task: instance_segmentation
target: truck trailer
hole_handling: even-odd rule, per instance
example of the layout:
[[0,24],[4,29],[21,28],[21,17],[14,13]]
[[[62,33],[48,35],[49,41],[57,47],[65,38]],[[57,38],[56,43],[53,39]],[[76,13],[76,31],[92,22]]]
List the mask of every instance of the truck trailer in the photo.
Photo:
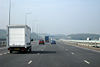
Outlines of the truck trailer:
[[49,36],[45,36],[45,42],[48,43],[49,43]]
[[31,49],[31,28],[29,26],[25,25],[8,25],[7,28],[7,45],[8,49],[10,52],[11,54],[13,50],[14,51],[21,51],[28,52],[29,51],[30,53]]

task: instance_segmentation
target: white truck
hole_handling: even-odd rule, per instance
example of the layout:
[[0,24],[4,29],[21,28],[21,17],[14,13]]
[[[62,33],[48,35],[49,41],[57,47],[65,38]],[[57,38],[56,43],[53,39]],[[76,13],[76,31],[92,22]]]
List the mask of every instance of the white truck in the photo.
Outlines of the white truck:
[[8,49],[10,52],[11,54],[12,52],[13,51],[26,51],[24,52],[29,51],[31,51],[31,28],[26,25],[8,25],[7,28],[7,45]]

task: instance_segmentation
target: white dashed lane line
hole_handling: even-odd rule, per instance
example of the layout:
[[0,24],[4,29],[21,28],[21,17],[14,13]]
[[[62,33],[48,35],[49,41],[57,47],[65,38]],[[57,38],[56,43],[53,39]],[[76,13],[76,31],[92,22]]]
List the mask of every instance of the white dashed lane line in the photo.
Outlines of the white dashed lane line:
[[32,60],[31,60],[27,63],[30,64],[32,63]]
[[90,64],[90,62],[86,60],[84,60],[85,63]]
[[71,54],[76,54],[72,52]]

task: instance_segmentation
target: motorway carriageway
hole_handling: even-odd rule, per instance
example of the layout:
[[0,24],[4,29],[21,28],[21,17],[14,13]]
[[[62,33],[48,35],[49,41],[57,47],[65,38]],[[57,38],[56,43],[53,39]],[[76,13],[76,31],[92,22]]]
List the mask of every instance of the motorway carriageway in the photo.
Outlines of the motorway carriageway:
[[79,47],[72,46],[66,43],[66,44],[63,42],[59,41],[58,40],[56,45],[52,45],[48,44],[44,45],[33,44],[32,47],[32,52],[30,53],[16,53],[10,54],[7,49],[0,49],[0,67],[100,67],[100,52],[98,52],[86,49],[83,49]]

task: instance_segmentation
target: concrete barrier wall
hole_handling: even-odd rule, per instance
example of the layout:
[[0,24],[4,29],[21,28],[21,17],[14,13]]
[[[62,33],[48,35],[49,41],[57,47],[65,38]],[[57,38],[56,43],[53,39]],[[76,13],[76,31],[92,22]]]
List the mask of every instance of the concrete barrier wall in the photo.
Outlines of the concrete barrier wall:
[[74,43],[72,44],[85,46],[92,47],[100,47],[100,41],[93,40],[89,41],[85,40],[63,40],[61,41],[67,42]]

